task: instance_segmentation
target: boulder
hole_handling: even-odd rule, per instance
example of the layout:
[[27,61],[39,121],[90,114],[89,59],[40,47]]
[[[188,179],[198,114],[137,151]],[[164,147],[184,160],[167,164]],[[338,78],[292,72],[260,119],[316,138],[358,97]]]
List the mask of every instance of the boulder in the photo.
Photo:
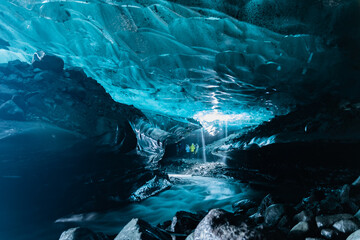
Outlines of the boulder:
[[194,234],[192,232],[191,234],[187,236],[185,240],[194,240],[194,236],[193,238]]
[[261,223],[263,220],[263,216],[258,212],[255,213],[249,216],[249,219],[256,223]]
[[146,222],[140,219],[134,218],[125,226],[115,238],[114,240],[171,240],[171,236],[164,231],[158,228],[152,226]]
[[86,228],[79,227],[75,228],[72,228],[68,230],[63,232],[60,237],[59,240],[109,240],[109,238],[105,235],[102,233],[96,233]]
[[270,205],[274,204],[274,202],[273,198],[271,194],[268,194],[268,195],[264,197],[259,206],[258,211],[261,215],[265,215],[264,214],[266,210]]
[[359,212],[358,210],[354,216],[359,220],[360,220],[360,209]]
[[360,238],[360,230],[358,230],[352,233],[352,234],[348,236],[346,240],[359,240]]
[[348,213],[355,214],[358,212],[359,208],[359,207],[354,201],[350,200],[349,200],[345,202],[344,201],[343,206],[344,212]]
[[246,211],[256,206],[256,203],[254,201],[247,199],[243,199],[239,201],[232,204],[232,207],[235,212]]
[[47,70],[59,73],[63,71],[64,65],[64,61],[59,57],[52,55],[48,55],[44,53],[46,52],[40,51],[39,51],[34,54],[32,62],[32,66],[35,68],[38,68],[43,70]]
[[297,222],[306,221],[304,222],[311,221],[313,219],[314,215],[311,211],[303,210],[305,211],[302,211],[294,216],[293,219],[296,223]]
[[176,213],[177,214],[173,217],[172,222],[170,227],[170,231],[176,233],[189,235],[196,227],[200,221],[201,221],[205,214],[194,214],[189,212],[181,211],[180,211]]
[[281,229],[286,229],[287,231],[290,229],[288,229],[290,221],[289,222],[289,217],[287,215],[283,215],[279,221],[277,225],[278,228]]
[[246,211],[246,215],[249,216],[253,215],[253,214],[257,213],[258,208],[256,207],[252,207],[254,208],[251,208]]
[[321,232],[321,236],[322,236],[327,239],[331,239],[335,238],[338,234],[338,232],[333,229],[331,229],[325,228],[327,229],[322,229]]
[[303,237],[307,235],[310,231],[310,227],[308,222],[302,221],[298,223],[290,230],[290,236],[297,237]]
[[340,220],[333,224],[333,227],[340,232],[345,233],[351,233],[359,229],[359,225],[352,220],[350,219],[346,219],[344,220]]
[[239,239],[244,239],[248,232],[247,225],[244,223],[238,223],[232,214],[223,210],[219,209],[212,209],[202,220],[195,229],[193,237],[194,237],[194,240],[222,240]]
[[131,194],[129,200],[133,202],[138,202],[143,200],[151,196],[153,196],[171,187],[172,185],[167,175],[161,173],[156,175],[151,179],[144,184]]
[[265,223],[270,226],[272,226],[276,225],[285,213],[285,209],[284,205],[280,204],[272,204],[266,209],[264,217]]
[[315,204],[324,199],[325,198],[325,194],[323,190],[315,189],[310,192],[310,196],[303,198],[302,203],[300,204],[304,205]]
[[349,214],[338,214],[334,215],[318,216],[316,216],[315,221],[316,219],[316,224],[318,228],[324,228],[332,226],[334,223],[340,221],[340,220],[351,219],[353,218],[353,216]]
[[347,184],[345,184],[342,188],[340,192],[340,197],[339,195],[341,203],[345,203],[349,201],[350,197],[350,186]]
[[157,226],[157,227],[162,229],[165,230],[170,230],[171,224],[172,224],[172,220],[168,220],[162,223],[159,223]]
[[343,209],[337,198],[338,197],[336,197],[332,195],[328,195],[326,198],[321,201],[318,207],[318,213],[325,214],[337,214],[343,212]]

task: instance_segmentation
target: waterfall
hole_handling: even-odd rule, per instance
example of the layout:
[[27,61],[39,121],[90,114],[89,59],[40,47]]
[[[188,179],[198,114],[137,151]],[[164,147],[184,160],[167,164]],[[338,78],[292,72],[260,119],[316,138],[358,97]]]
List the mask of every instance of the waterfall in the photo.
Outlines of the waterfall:
[[207,162],[206,155],[206,147],[204,135],[204,128],[201,128],[202,145],[203,158],[204,162]]

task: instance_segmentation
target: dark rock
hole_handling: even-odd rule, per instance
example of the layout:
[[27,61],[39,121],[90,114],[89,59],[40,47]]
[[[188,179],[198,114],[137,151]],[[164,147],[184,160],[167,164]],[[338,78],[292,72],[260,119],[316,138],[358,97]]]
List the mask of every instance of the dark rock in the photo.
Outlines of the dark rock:
[[258,211],[262,216],[264,215],[266,210],[270,205],[274,204],[274,202],[273,198],[271,194],[268,194],[268,195],[264,197],[259,206]]
[[246,211],[256,206],[256,203],[254,201],[247,199],[243,199],[239,201],[234,203],[233,205],[232,203],[232,207],[235,212],[244,211]]
[[160,175],[156,175],[151,179],[144,184],[131,194],[129,200],[133,202],[138,202],[143,200],[151,196],[153,196],[171,187],[171,183],[167,175],[165,174],[158,174]]
[[303,211],[302,211],[294,216],[293,220],[296,222],[297,222],[306,221],[304,222],[310,221],[314,218],[314,214],[310,211],[309,210],[305,210]]
[[164,231],[158,228],[152,226],[143,220],[134,218],[125,226],[115,238],[114,240],[171,240],[171,236]]
[[352,184],[352,186],[356,187],[360,187],[360,175]]
[[321,214],[338,214],[342,212],[343,212],[343,210],[342,205],[341,205],[336,197],[332,195],[330,195],[321,201],[318,207],[318,213]]
[[257,207],[253,207],[253,208],[248,209],[246,213],[247,216],[250,216],[256,213],[258,209]]
[[340,232],[345,233],[351,233],[359,229],[359,225],[352,220],[350,219],[346,219],[344,220],[340,220],[333,224],[333,227]]
[[281,218],[285,213],[285,209],[284,205],[280,204],[272,204],[266,209],[264,217],[265,223],[270,226],[273,226],[277,224]]
[[354,232],[345,239],[347,240],[359,240],[360,238],[360,230],[358,230]]
[[43,70],[47,70],[55,72],[62,72],[64,67],[64,61],[60,58],[56,56],[50,55],[45,54],[43,51],[39,51],[35,53],[33,57],[32,64],[34,68],[38,68]]
[[338,237],[338,232],[334,231],[336,230],[330,229],[323,229],[321,230],[321,234],[324,238],[328,239],[332,239],[336,237],[337,235]]
[[170,229],[172,222],[171,220],[168,220],[164,222],[157,225],[157,227],[162,229],[165,230],[170,230]]
[[303,221],[298,223],[289,231],[290,236],[295,237],[303,237],[307,236],[310,231],[310,227],[308,222]]
[[189,235],[196,227],[205,215],[204,213],[196,214],[194,214],[189,212],[181,211],[180,211],[176,213],[176,214],[173,218],[170,229],[170,231],[177,233]]
[[13,100],[9,100],[1,105],[0,108],[0,118],[8,120],[23,120],[24,118],[24,112]]
[[194,239],[200,240],[204,239],[209,240],[215,240],[236,239],[242,239],[246,235],[248,231],[246,223],[238,223],[232,214],[223,210],[219,209],[213,209],[206,215],[196,228],[194,232]]
[[341,203],[344,203],[349,201],[350,195],[350,186],[347,184],[345,184],[342,188],[340,192],[340,199]]
[[352,219],[353,217],[352,215],[348,214],[338,214],[334,215],[318,216],[316,216],[315,221],[316,219],[316,224],[318,228],[326,228],[331,226],[336,222],[340,221],[341,220]]
[[358,210],[358,212],[354,215],[359,221],[360,219],[360,210]]
[[263,218],[264,219],[262,215],[258,212],[255,213],[249,216],[249,219],[253,221],[254,222],[259,224],[259,223],[263,222]]
[[289,216],[286,215],[282,216],[277,225],[278,228],[281,229],[285,229],[283,230],[288,231],[288,226],[290,222],[288,217]]
[[317,189],[316,189],[312,191],[310,195],[311,201],[320,201],[324,199],[325,198],[325,194],[323,190]]
[[59,240],[109,240],[109,238],[105,235],[102,233],[95,233],[89,229],[85,228],[81,228],[77,227],[79,228],[72,228],[68,230],[63,232],[60,237]]
[[351,200],[347,200],[349,201],[344,202],[342,206],[343,206],[344,212],[352,214],[356,214],[358,212],[359,208],[359,206],[353,201]]

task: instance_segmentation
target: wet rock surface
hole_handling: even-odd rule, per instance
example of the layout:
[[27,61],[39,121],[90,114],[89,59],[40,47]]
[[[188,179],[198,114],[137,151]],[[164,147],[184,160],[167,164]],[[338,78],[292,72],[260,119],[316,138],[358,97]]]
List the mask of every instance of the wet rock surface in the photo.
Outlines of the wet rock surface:
[[265,224],[272,226],[276,225],[280,220],[281,218],[285,213],[285,209],[284,205],[280,204],[273,204],[266,208],[264,215]]
[[198,225],[194,231],[193,238],[196,239],[205,239],[214,240],[227,239],[246,238],[253,239],[261,236],[261,231],[252,230],[246,223],[241,221],[241,218],[234,217],[234,215],[230,213],[220,209],[214,209],[210,211]]
[[132,219],[120,232],[115,238],[114,240],[171,240],[171,236],[164,231],[155,227],[152,227],[151,225],[144,221],[140,219]]
[[[203,212],[195,214],[188,212],[180,211],[182,212],[177,212],[175,216],[173,218],[170,227],[169,231],[176,233],[188,235],[192,233],[192,232],[196,227],[202,219],[206,213],[203,213]],[[177,239],[181,239],[181,237],[177,237]]]
[[63,232],[60,237],[59,240],[86,240],[84,239],[91,240],[109,240],[109,239],[105,234],[101,233],[95,233],[89,229],[85,228],[73,228]]
[[[164,172],[157,171],[153,178],[152,178],[143,185],[134,191],[133,192],[130,197],[130,201],[134,202],[138,202],[155,195],[162,191],[163,191],[170,188],[172,184],[171,183],[169,178],[167,174],[163,173]],[[140,183],[144,181],[139,181]]]
[[255,207],[256,205],[257,204],[253,201],[249,199],[245,199],[241,200],[233,204],[232,207],[235,213],[236,212],[241,212],[246,211],[250,209]]

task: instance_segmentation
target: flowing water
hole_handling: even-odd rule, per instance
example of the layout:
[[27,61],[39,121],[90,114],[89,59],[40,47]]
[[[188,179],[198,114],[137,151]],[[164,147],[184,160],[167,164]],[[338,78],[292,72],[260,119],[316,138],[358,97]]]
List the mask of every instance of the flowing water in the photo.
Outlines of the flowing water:
[[248,198],[260,198],[262,194],[253,190],[247,185],[231,179],[224,179],[205,177],[186,175],[173,174],[169,176],[174,183],[172,188],[142,202],[131,204],[120,209],[103,213],[90,213],[78,215],[74,215],[67,218],[62,218],[57,220],[58,224],[68,223],[77,226],[85,226],[97,231],[104,232],[110,234],[115,234],[119,232],[123,226],[133,218],[140,218],[154,225],[161,223],[167,220],[171,220],[177,211],[186,211],[195,212],[203,210],[204,211],[215,208],[221,208],[232,212],[231,204],[241,199]]
[[[4,194],[2,201],[0,220],[0,239],[22,240],[37,239],[47,240],[58,239],[62,231],[72,227],[83,226],[101,232],[116,234],[133,218],[140,218],[154,225],[171,219],[179,211],[187,211],[191,212],[204,211],[215,208],[221,208],[231,212],[231,204],[241,199],[247,198],[260,199],[264,193],[254,190],[248,185],[232,179],[195,176],[190,175],[170,174],[173,186],[169,189],[155,196],[149,198],[139,203],[130,203],[123,207],[104,212],[89,212],[82,214],[69,215],[65,216],[59,213],[64,212],[61,208],[72,198],[71,192],[63,196],[61,190],[65,186],[67,173],[57,167],[44,176],[44,171],[32,160],[30,165],[23,172],[3,174],[0,180],[0,186]],[[198,163],[197,168],[206,169],[217,166],[212,163],[202,163],[203,159],[189,159]],[[50,174],[59,173],[53,177],[56,182],[49,185]],[[56,162],[52,162],[51,166],[57,166]]]

